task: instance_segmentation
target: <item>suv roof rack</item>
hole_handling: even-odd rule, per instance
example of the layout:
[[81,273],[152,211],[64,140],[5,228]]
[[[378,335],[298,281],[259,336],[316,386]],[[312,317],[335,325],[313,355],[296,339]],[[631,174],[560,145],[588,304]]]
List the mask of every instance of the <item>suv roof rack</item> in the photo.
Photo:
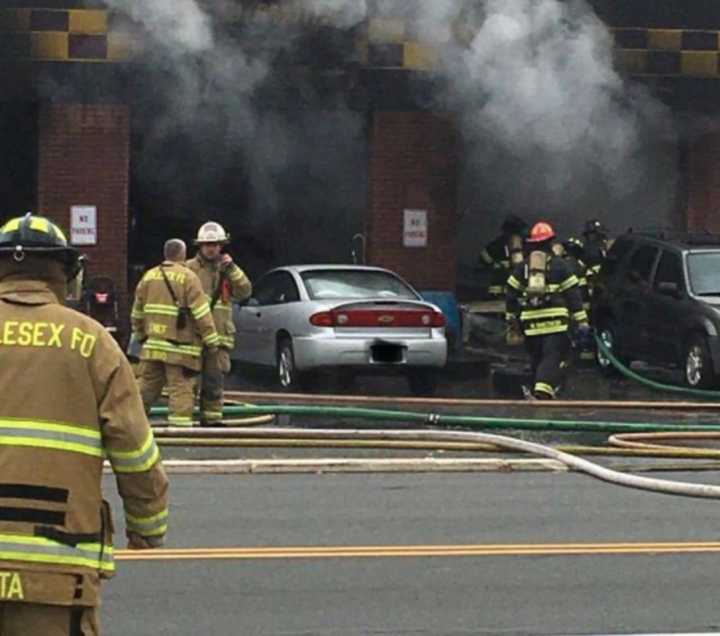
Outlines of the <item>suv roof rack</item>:
[[629,228],[627,233],[639,236],[661,240],[672,241],[688,245],[720,245],[720,234],[712,233],[706,230],[703,232],[691,232],[680,230],[665,228]]

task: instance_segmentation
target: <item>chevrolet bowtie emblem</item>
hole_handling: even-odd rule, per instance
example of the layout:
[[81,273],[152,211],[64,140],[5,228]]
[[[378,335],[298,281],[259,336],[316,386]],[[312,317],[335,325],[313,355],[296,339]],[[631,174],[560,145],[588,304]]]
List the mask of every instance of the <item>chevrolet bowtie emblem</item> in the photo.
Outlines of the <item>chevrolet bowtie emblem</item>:
[[394,316],[390,315],[380,315],[378,319],[378,323],[383,324],[389,324],[393,322],[394,322]]

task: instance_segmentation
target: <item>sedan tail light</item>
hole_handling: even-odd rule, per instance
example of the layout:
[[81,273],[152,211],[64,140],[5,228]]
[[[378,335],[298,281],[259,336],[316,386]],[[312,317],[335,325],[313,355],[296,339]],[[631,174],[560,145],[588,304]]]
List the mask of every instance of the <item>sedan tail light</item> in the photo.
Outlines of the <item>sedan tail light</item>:
[[331,312],[319,312],[311,316],[309,320],[312,325],[319,327],[333,327],[335,323]]
[[395,328],[399,327],[410,328],[440,328],[446,326],[446,320],[443,313],[428,309],[414,310],[351,309],[347,310],[338,309],[334,310],[316,313],[310,317],[310,323],[315,326],[322,327],[336,327]]

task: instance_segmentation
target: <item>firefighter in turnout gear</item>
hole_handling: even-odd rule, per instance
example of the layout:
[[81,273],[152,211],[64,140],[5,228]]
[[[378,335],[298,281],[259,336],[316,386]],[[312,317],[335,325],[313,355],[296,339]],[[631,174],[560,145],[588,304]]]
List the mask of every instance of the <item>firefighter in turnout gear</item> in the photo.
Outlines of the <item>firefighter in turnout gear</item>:
[[138,285],[131,315],[133,334],[142,343],[139,385],[144,404],[148,410],[160,396],[163,388],[167,384],[169,395],[169,423],[178,426],[191,426],[194,403],[195,380],[201,370],[203,346],[216,352],[220,340],[214,324],[210,307],[198,278],[185,264],[186,256],[186,244],[177,238],[166,242],[164,249],[164,263],[146,272]]
[[569,331],[571,324],[575,326],[582,340],[587,342],[590,333],[587,314],[583,307],[577,276],[572,273],[563,259],[553,255],[552,247],[555,232],[549,224],[542,222],[535,225],[527,242],[530,251],[525,263],[516,266],[507,282],[507,318],[513,327],[524,334],[526,348],[530,356],[533,375],[533,384],[530,394],[534,399],[554,399],[563,381],[571,342]]
[[0,230],[0,425],[3,430],[0,443],[0,633],[4,636],[99,635],[98,614],[101,581],[114,575],[111,509],[102,497],[101,486],[104,458],[112,465],[123,502],[129,547],[139,549],[162,546],[168,523],[167,480],[130,366],[113,337],[96,321],[62,305],[70,282],[79,274],[78,252],[69,246],[61,230],[48,219],[30,214],[7,221]]
[[514,267],[523,261],[523,245],[527,230],[527,223],[521,218],[515,215],[510,215],[505,218],[501,227],[501,234],[488,244],[480,253],[480,267],[492,270],[491,280],[487,295],[497,298],[503,298],[505,294],[505,285],[508,277]]
[[209,222],[200,227],[195,243],[199,246],[198,254],[186,264],[199,278],[211,309],[219,337],[219,349],[206,351],[203,360],[200,395],[201,421],[203,425],[210,426],[222,424],[223,406],[224,374],[229,373],[231,364],[229,352],[235,347],[235,329],[232,310],[232,301],[241,302],[248,299],[252,292],[251,282],[242,270],[233,261],[232,257],[223,251],[223,246],[229,242],[229,238],[222,226],[214,222]]
[[599,274],[601,267],[605,260],[611,243],[608,238],[609,234],[607,228],[597,219],[589,219],[586,223],[583,231],[584,243],[584,250],[585,262],[587,266],[587,275],[589,287],[592,293],[593,284],[595,277]]

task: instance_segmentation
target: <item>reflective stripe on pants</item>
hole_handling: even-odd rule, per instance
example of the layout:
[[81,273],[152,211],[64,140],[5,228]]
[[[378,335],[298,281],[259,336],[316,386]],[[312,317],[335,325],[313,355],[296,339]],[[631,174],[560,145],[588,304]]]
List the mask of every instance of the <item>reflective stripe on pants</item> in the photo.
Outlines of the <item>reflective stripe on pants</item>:
[[565,369],[570,348],[570,338],[566,332],[541,336],[526,336],[525,341],[526,349],[530,355],[533,374],[533,385],[550,386],[555,392],[565,381]]

